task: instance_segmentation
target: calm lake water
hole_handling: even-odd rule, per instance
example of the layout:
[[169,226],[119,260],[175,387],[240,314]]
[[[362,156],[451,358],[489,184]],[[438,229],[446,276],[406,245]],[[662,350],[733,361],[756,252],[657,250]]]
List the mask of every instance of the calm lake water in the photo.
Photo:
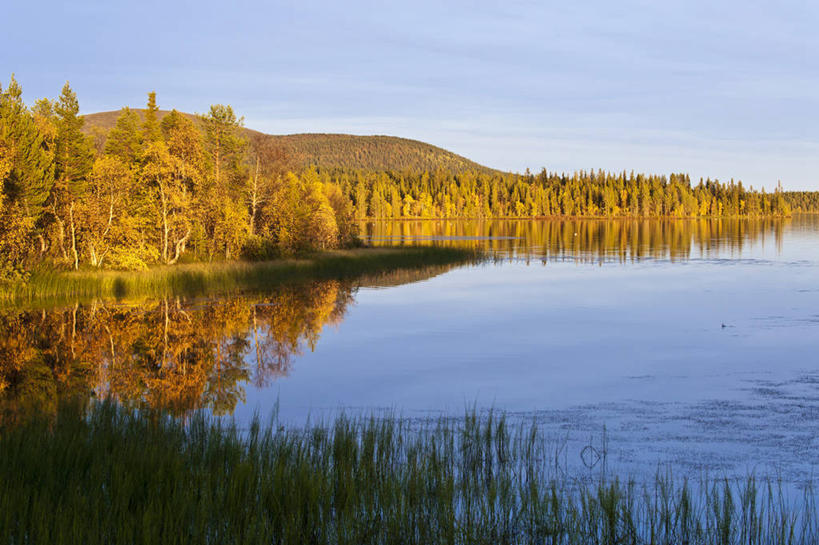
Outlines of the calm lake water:
[[412,418],[494,408],[517,418],[537,421],[555,440],[568,464],[583,467],[582,450],[589,443],[606,452],[608,465],[630,472],[653,471],[659,464],[672,463],[676,471],[734,475],[753,471],[799,482],[811,477],[819,461],[819,216],[803,216],[779,221],[465,221],[385,222],[363,225],[363,234],[373,244],[438,244],[479,246],[490,251],[491,261],[475,266],[429,268],[351,283],[325,282],[288,286],[264,295],[190,300],[170,299],[132,303],[98,302],[51,309],[6,309],[0,313],[0,385],[3,413],[8,419],[36,402],[47,408],[56,395],[69,391],[115,395],[125,403],[166,405],[181,415],[200,407],[247,422],[256,411],[264,416],[278,405],[281,419],[300,422],[343,408],[351,412],[393,410]]

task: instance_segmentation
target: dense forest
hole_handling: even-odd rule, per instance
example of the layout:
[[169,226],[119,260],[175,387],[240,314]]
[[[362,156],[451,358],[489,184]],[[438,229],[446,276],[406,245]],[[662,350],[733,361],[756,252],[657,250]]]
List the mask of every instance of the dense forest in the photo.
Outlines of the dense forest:
[[745,188],[741,182],[722,183],[708,179],[693,186],[687,174],[674,174],[670,176],[582,171],[568,175],[543,171],[538,174],[485,173],[469,172],[454,174],[443,171],[415,173],[411,172],[373,172],[361,170],[330,169],[320,171],[319,178],[325,182],[337,184],[354,206],[356,217],[389,218],[436,218],[541,217],[558,216],[581,217],[734,217],[786,216],[791,213],[780,186],[772,193]]
[[785,201],[793,212],[804,213],[814,213],[819,212],[819,191],[786,191],[784,194]]
[[[337,135],[297,135],[275,137],[246,129],[230,106],[214,105],[204,116],[159,110],[154,92],[149,94],[147,108],[81,117],[76,93],[66,84],[57,100],[41,99],[29,108],[22,100],[21,86],[14,79],[0,92],[0,280],[25,278],[35,267],[142,269],[154,264],[246,258],[257,259],[356,244],[355,219],[378,218],[597,217],[748,217],[781,216],[819,208],[817,194],[756,191],[737,182],[723,183],[709,179],[693,184],[685,173],[667,176],[587,171],[564,174],[548,172],[517,174],[494,171],[433,146],[398,138]],[[84,126],[87,118],[95,119],[93,126]]]
[[77,96],[66,83],[58,100],[40,99],[30,109],[22,102],[20,85],[12,78],[7,90],[0,89],[0,217],[0,279],[21,278],[40,263],[59,264],[76,270],[82,266],[139,269],[152,264],[173,264],[183,260],[233,259],[240,256],[257,258],[346,245],[356,242],[351,206],[338,185],[321,182],[314,171],[307,170],[296,174],[287,170],[281,150],[262,141],[252,142],[241,133],[242,122],[229,106],[215,105],[194,121],[175,111],[158,120],[155,94],[150,92],[145,116],[141,116],[125,107],[103,140],[84,134]]

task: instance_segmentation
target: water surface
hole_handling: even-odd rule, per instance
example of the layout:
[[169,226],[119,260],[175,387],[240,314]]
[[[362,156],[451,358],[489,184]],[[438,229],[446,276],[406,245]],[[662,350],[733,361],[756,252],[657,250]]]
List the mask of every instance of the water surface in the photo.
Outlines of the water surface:
[[431,269],[358,282],[319,282],[287,286],[265,294],[189,300],[178,298],[124,302],[104,301],[45,310],[5,309],[0,317],[0,356],[5,417],[10,418],[35,401],[45,406],[59,394],[71,391],[117,396],[123,403],[167,406],[181,415],[200,407],[247,422],[255,412],[267,415],[277,404],[283,419],[300,422],[343,408],[353,411],[391,409],[413,418],[442,413],[460,415],[468,408],[504,410],[517,418],[536,419],[563,447],[568,464],[581,464],[580,451],[589,443],[601,446],[605,427],[609,465],[637,473],[671,461],[680,471],[743,474],[748,471],[776,474],[795,482],[810,478],[819,455],[819,218],[804,215],[791,220],[573,221],[534,220],[387,222],[363,225],[364,236],[373,244],[441,244],[481,246],[493,257],[482,265]]

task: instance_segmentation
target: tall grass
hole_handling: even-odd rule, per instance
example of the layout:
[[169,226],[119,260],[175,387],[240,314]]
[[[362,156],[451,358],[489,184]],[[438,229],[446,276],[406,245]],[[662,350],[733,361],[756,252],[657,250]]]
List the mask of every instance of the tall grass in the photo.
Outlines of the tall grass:
[[819,538],[813,491],[796,502],[775,482],[754,479],[692,482],[661,474],[646,484],[612,478],[573,479],[555,470],[552,445],[538,434],[536,425],[510,425],[506,419],[490,415],[419,422],[393,417],[337,417],[328,423],[295,428],[254,421],[246,431],[199,414],[184,423],[162,415],[131,412],[106,402],[85,407],[62,405],[55,420],[33,418],[19,426],[0,431],[0,543],[95,543],[450,544],[544,543],[549,544],[815,544]]
[[188,296],[218,293],[261,290],[285,282],[326,279],[345,279],[365,275],[376,275],[401,269],[469,262],[480,258],[479,252],[465,249],[434,247],[409,247],[328,251],[300,258],[261,262],[203,263],[158,267],[142,272],[95,271],[35,273],[28,282],[0,284],[0,302],[11,304],[38,302],[56,302],[98,297],[127,298],[146,296],[184,295]]

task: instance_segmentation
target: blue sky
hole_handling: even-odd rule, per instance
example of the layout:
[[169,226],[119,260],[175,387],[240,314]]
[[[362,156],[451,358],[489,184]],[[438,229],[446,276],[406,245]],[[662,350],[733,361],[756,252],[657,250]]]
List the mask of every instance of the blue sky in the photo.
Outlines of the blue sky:
[[772,188],[780,178],[785,188],[819,188],[819,2],[696,1],[500,2],[426,1],[267,2],[155,1],[129,2],[76,0],[71,2],[11,2],[4,9],[3,46],[0,50],[0,80],[5,83],[14,71],[27,100],[56,95],[67,79],[77,91],[84,113],[144,104],[146,91],[156,89],[161,107],[201,113],[212,103],[231,103],[249,127],[272,133],[325,132],[396,135],[428,141],[495,168],[569,171],[579,169],[633,170],[741,179],[747,184]]

